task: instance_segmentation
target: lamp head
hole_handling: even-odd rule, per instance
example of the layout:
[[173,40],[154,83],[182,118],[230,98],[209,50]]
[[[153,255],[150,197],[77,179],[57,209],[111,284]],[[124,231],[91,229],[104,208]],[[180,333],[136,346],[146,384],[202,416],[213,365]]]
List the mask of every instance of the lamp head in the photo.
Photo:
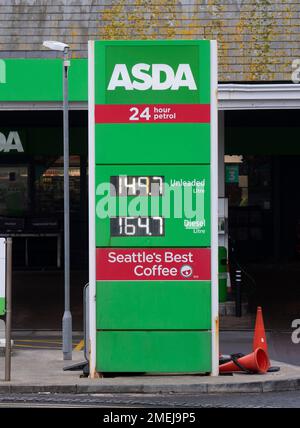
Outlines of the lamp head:
[[43,46],[49,49],[56,51],[67,52],[69,48],[69,45],[66,44],[61,42],[55,41],[44,41],[43,44]]

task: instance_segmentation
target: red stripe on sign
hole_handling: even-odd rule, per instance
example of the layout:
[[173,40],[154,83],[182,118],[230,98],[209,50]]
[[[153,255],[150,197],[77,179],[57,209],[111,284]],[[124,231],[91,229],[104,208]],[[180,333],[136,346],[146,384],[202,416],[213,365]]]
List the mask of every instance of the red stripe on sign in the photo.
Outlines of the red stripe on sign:
[[131,105],[120,105],[108,104],[104,105],[95,105],[95,122],[98,123],[210,123],[210,104],[165,104],[149,105],[145,104]]
[[109,281],[186,281],[190,280],[195,281],[199,281],[210,280],[211,276],[210,259],[210,248],[148,248],[144,249],[136,248],[96,248],[96,280]]

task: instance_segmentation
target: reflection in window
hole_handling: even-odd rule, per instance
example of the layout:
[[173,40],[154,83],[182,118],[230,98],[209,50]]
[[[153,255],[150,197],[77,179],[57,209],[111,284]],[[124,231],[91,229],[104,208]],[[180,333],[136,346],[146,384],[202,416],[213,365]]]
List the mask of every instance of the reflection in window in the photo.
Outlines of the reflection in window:
[[28,166],[1,166],[0,171],[0,215],[12,217],[25,215],[28,209]]
[[242,207],[253,206],[258,207],[264,210],[271,210],[271,162],[269,157],[257,156],[243,156],[237,155],[231,156],[225,155],[225,175],[226,195],[229,201],[229,207]]
[[[35,198],[35,209],[36,213],[47,213],[47,214],[63,212],[64,196],[64,178],[63,157],[60,157],[49,165],[38,164],[35,168],[35,189],[36,193]],[[70,192],[70,211],[79,211],[80,197],[80,156],[71,156],[70,159],[69,178]]]

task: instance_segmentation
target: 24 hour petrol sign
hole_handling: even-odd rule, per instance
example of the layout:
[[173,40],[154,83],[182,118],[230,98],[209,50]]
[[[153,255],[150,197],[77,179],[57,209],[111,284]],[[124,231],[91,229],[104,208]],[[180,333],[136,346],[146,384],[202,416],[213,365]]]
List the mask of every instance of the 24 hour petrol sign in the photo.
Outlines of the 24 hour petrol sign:
[[216,45],[209,41],[102,41],[89,43],[89,155],[90,231],[90,302],[91,374],[108,371],[179,372],[216,372],[217,354],[216,330],[217,302],[216,293],[217,267],[216,114]]

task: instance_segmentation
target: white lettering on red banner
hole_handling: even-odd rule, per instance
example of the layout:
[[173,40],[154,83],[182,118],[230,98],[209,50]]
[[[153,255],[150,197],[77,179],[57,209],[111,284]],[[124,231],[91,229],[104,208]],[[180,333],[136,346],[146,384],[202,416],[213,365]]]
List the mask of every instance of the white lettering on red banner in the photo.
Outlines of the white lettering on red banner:
[[138,104],[134,105],[106,104],[97,104],[95,107],[95,123],[156,123],[209,123],[210,121],[210,104],[158,104],[154,105]]
[[96,280],[110,281],[155,280],[171,280],[175,281],[192,280],[202,281],[211,279],[210,258],[210,248],[192,248],[188,249],[178,248],[150,248],[144,249],[104,248],[97,248],[96,253]]

